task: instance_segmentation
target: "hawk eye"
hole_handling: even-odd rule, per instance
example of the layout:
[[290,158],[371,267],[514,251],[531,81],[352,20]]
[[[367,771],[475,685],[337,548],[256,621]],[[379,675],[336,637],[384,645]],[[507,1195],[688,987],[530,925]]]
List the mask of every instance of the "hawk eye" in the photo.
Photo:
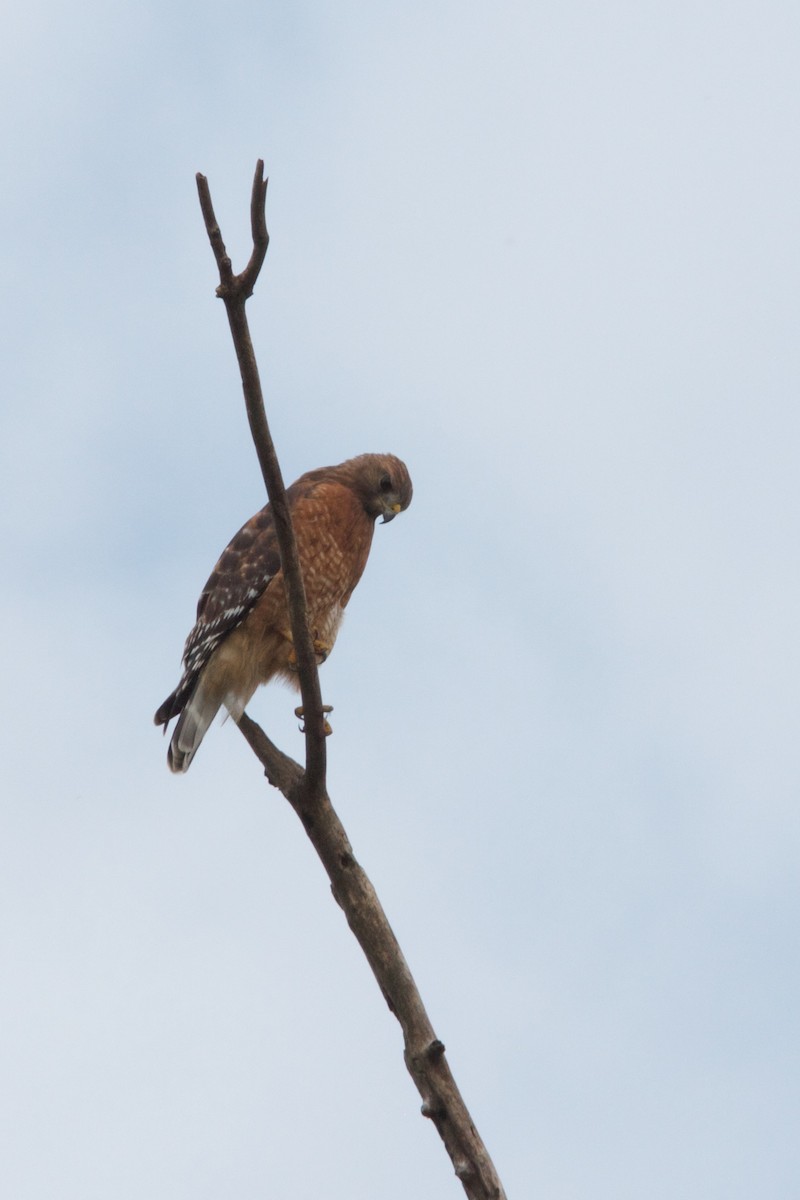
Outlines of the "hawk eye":
[[383,475],[380,480],[379,486],[381,491],[385,493],[392,490],[392,482],[389,475]]

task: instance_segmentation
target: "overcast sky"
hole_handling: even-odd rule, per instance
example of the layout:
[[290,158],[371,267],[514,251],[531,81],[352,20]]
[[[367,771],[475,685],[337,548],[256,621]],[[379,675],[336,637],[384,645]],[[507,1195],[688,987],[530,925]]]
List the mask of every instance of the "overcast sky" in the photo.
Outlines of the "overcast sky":
[[[2,312],[3,800],[0,812],[0,1188],[12,1200],[445,1200],[462,1192],[402,1063],[402,1041],[300,826],[231,723],[212,729],[186,778],[171,777],[151,714],[175,684],[198,593],[223,546],[264,498],[193,176],[204,171],[236,266],[247,260],[249,189],[257,157],[266,161],[271,250],[248,312],[285,477],[365,451],[390,450],[407,461],[416,489],[410,510],[376,535],[371,559],[321,683],[332,713],[330,793],[400,939],[467,1103],[514,1200],[743,1200],[797,1197],[800,1176],[798,614],[800,8],[789,0],[427,3],[56,3],[6,12],[0,57],[3,266]],[[290,754],[302,755],[292,693],[276,686],[255,696],[249,711]]]

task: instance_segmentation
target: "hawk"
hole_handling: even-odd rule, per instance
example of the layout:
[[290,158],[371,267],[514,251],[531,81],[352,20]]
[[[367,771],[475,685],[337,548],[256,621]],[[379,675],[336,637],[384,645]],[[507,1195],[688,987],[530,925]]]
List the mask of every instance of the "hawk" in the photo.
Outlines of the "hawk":
[[[166,726],[177,716],[168,752],[168,765],[173,772],[185,773],[218,710],[224,706],[237,722],[257,687],[277,677],[299,686],[276,533],[269,504],[242,526],[221,556],[201,594],[195,624],[184,645],[181,682],[155,713],[155,724]],[[363,454],[337,465],[304,473],[287,491],[306,594],[310,628],[318,661],[324,661],[334,644],[347,603],[366,566],[377,516],[388,522],[410,505],[413,487],[404,462],[390,454]]]

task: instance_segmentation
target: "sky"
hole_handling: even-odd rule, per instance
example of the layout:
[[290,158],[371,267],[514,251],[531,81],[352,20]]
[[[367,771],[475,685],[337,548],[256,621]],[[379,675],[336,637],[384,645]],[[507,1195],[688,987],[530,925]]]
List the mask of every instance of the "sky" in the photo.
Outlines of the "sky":
[[[800,10],[788,1],[423,3],[96,3],[80,8],[42,0],[6,14],[0,58],[0,166],[4,252],[0,537],[3,542],[0,869],[0,1180],[11,1200],[439,1199],[463,1194],[402,1062],[402,1040],[299,824],[230,722],[213,728],[186,777],[172,777],[152,714],[173,687],[199,592],[226,541],[265,500],[193,178],[205,173],[235,267],[249,256],[248,195],[257,158],[266,161],[270,250],[248,313],[284,478],[367,451],[391,451],[407,461],[416,488],[409,512],[376,534],[371,559],[321,681],[335,731],[328,745],[330,796],[395,928],[456,1078],[510,1197],[556,1200],[786,1200],[800,1195],[800,888],[798,568]],[[289,754],[302,755],[292,693],[274,686],[256,695],[248,711]]]

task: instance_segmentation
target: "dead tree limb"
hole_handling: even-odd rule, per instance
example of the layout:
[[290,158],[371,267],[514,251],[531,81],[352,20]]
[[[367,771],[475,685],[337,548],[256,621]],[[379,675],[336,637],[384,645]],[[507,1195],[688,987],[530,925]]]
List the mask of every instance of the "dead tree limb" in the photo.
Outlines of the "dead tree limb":
[[218,265],[221,281],[215,293],[224,301],[240,371],[249,424],[273,514],[282,565],[304,712],[306,765],[309,786],[324,787],[326,768],[325,722],[315,655],[308,623],[305,590],[281,471],[266,416],[259,374],[245,309],[246,302],[252,293],[267,251],[269,239],[265,213],[267,182],[263,175],[263,161],[259,159],[254,177],[251,200],[251,225],[253,249],[249,262],[242,273],[234,276],[214,211],[207,180],[201,173],[196,176],[199,197],[208,236]]
[[266,416],[257,365],[244,309],[256,283],[268,246],[265,206],[267,184],[260,159],[256,168],[251,197],[252,254],[245,270],[235,276],[213,209],[207,179],[198,173],[197,184],[204,221],[221,279],[216,292],[225,304],[240,370],[249,423],[273,513],[285,581],[305,717],[305,768],[283,753],[245,713],[238,726],[264,768],[268,780],[281,791],[297,813],[330,878],[333,894],[366,956],[389,1007],[399,1021],[404,1036],[406,1065],[421,1095],[423,1115],[434,1121],[469,1200],[505,1200],[505,1193],[484,1144],[480,1138],[447,1064],[444,1045],[436,1036],[405,959],[369,878],[355,859],[349,840],[327,794],[324,718],[317,666],[308,623],[305,593],[284,484]]

